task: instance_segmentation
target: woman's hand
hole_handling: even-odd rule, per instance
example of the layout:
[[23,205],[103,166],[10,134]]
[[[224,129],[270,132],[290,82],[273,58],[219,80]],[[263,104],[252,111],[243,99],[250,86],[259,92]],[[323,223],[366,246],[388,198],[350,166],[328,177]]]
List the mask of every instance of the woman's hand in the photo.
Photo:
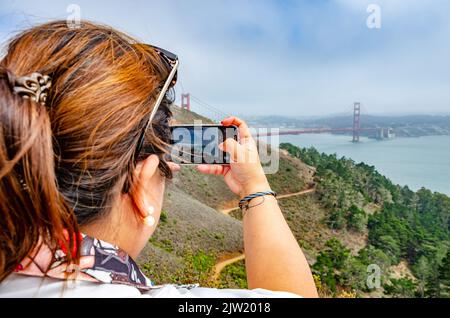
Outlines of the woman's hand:
[[[286,222],[275,198],[271,196],[267,196],[262,204],[252,206],[251,213],[243,214],[243,226],[245,257],[248,285],[250,289],[260,288],[277,291],[285,291],[308,297],[317,297],[317,292],[309,266],[295,238]],[[231,190],[242,197],[257,192],[271,190],[261,165],[255,141],[252,137],[245,122],[232,116],[222,121],[223,126],[237,125],[239,129],[240,137],[240,144],[232,139],[228,139],[219,147],[230,154],[231,162],[230,166],[204,165],[199,165],[198,170],[204,173],[223,175],[226,183]]]
[[221,150],[229,153],[231,165],[197,165],[198,171],[207,174],[223,175],[224,179],[230,190],[241,197],[257,192],[270,190],[270,187],[261,165],[257,148],[256,143],[251,134],[246,123],[241,119],[234,117],[230,117],[222,120],[222,125],[226,126],[230,126],[234,125],[238,127],[240,138],[240,143],[230,138],[218,146]]

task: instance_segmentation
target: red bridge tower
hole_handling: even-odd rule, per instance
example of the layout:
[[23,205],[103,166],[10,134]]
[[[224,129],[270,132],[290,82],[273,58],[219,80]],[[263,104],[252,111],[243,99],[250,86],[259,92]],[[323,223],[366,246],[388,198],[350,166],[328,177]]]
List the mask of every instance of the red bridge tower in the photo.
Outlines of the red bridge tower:
[[354,109],[353,128],[353,142],[359,142],[360,140],[360,134],[361,124],[360,120],[361,110],[361,105],[359,102],[355,102],[354,105]]
[[190,111],[190,94],[188,93],[186,94],[182,94],[181,97],[181,108]]

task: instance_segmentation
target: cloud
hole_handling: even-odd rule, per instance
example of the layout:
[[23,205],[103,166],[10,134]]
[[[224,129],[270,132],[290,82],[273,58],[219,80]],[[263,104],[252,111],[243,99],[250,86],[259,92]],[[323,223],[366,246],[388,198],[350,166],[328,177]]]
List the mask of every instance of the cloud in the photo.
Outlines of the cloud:
[[[178,91],[187,91],[227,113],[258,114],[311,115],[346,111],[355,100],[361,100],[370,113],[387,112],[450,111],[450,65],[449,52],[450,24],[444,13],[450,11],[450,2],[441,0],[420,1],[416,0],[377,1],[355,0],[304,1],[220,1],[175,1],[130,1],[125,4],[121,1],[77,1],[82,10],[82,17],[112,25],[143,40],[159,45],[177,53],[182,63]],[[0,22],[0,31],[9,34],[11,30],[47,20],[67,17],[66,8],[73,1],[56,1],[44,0],[39,5],[24,1],[3,1],[0,5],[0,16],[7,14],[10,21],[6,24]],[[379,3],[382,10],[382,29],[370,31],[366,26],[368,3]]]

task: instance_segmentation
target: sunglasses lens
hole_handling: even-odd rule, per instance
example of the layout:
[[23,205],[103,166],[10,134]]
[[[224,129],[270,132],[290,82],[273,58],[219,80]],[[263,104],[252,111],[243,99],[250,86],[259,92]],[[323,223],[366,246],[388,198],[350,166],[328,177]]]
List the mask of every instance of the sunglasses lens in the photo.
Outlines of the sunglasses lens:
[[173,63],[178,59],[177,55],[166,50],[162,49],[158,47],[152,47],[161,53],[163,55],[169,60]]
[[[166,50],[159,48],[160,47],[151,46],[161,57],[168,70],[171,71],[173,68],[178,59],[177,55],[174,54]],[[178,71],[174,76],[170,87],[176,86]]]

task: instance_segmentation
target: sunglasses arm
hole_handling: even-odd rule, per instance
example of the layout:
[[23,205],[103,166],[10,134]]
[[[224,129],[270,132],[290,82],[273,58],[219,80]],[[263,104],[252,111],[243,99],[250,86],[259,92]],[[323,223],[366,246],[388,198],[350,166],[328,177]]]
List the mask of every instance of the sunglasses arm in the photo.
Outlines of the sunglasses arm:
[[149,118],[149,120],[145,129],[145,131],[148,129],[151,124],[153,119],[156,114],[161,103],[174,77],[178,69],[179,63],[178,59],[174,65],[162,89],[157,99]]

